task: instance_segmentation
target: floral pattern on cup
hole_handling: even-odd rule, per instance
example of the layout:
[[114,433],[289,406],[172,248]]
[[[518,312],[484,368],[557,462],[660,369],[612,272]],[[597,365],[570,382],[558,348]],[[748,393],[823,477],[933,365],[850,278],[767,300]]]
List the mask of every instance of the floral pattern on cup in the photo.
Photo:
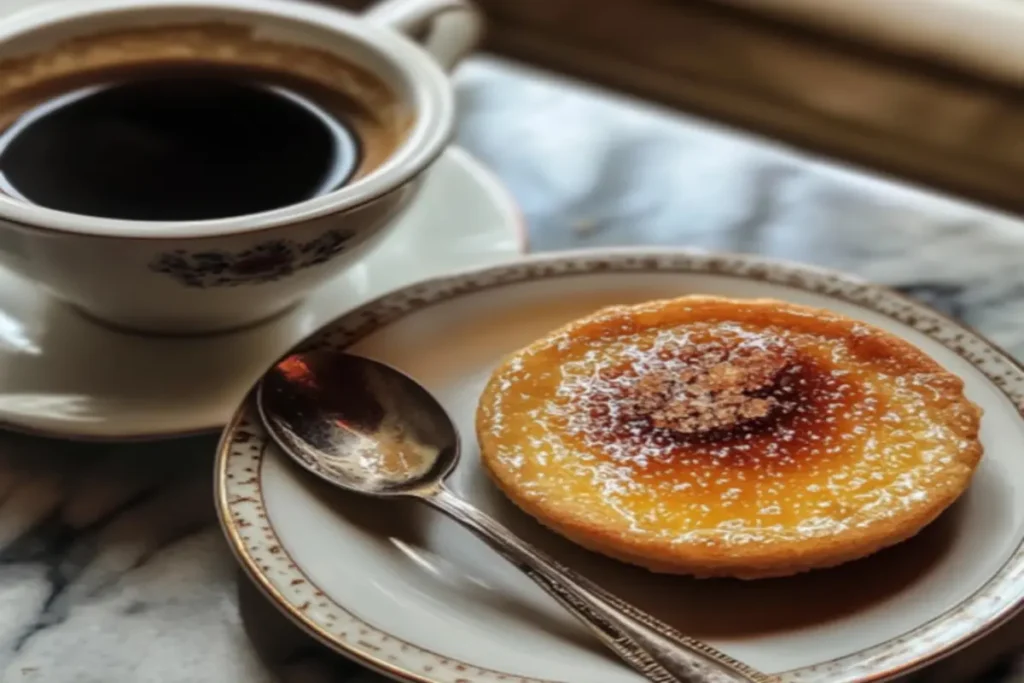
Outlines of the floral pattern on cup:
[[204,289],[214,287],[230,287],[272,282],[302,269],[327,262],[345,250],[354,233],[339,231],[330,231],[310,241],[302,243],[291,240],[276,239],[260,243],[253,247],[239,252],[213,250],[192,252],[177,250],[161,254],[150,265],[151,270],[171,276],[187,287]]

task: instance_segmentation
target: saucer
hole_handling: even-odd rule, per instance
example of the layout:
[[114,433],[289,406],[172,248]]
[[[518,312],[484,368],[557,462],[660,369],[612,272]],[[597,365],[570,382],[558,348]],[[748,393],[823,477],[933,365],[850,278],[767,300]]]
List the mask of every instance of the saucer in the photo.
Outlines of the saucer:
[[[1024,479],[1024,368],[986,340],[937,313],[898,294],[840,274],[748,256],[718,256],[679,251],[604,251],[533,256],[514,263],[444,277],[404,288],[338,318],[302,345],[307,349],[326,343],[389,363],[426,385],[453,416],[463,437],[463,459],[449,482],[460,494],[566,564],[678,628],[787,683],[847,683],[888,680],[943,657],[997,627],[1020,609],[1024,595],[1024,499],[1017,490]],[[915,344],[965,381],[966,395],[985,409],[980,436],[986,452],[968,492],[945,514],[911,540],[858,562],[788,578],[741,582],[656,575],[587,552],[545,530],[507,501],[484,474],[472,434],[477,399],[493,368],[508,354],[566,322],[602,307],[693,293],[749,298],[769,297],[832,310],[883,328]],[[640,683],[644,679],[612,657],[544,592],[455,523],[417,502],[369,500],[328,487],[291,462],[265,435],[249,397],[231,421],[219,447],[215,488],[222,527],[243,567],[270,600],[304,630],[338,652],[400,680],[434,683],[549,683]]]
[[525,231],[516,205],[496,178],[463,150],[452,148],[436,163],[416,201],[392,232],[369,256],[314,292],[301,306],[270,322],[234,333],[203,337],[155,337],[117,331],[87,319],[66,305],[54,301],[33,284],[0,269],[0,424],[20,431],[65,438],[115,440],[167,437],[219,429],[224,425],[241,398],[268,363],[299,340],[345,310],[403,284],[470,266],[492,264],[515,257],[525,251]]

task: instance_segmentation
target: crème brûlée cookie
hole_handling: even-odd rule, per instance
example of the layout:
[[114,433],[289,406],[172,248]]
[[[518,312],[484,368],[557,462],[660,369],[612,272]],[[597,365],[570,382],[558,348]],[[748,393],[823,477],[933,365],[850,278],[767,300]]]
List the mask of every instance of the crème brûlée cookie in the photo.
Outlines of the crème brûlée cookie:
[[956,500],[968,486],[983,451],[978,438],[981,410],[964,397],[962,381],[912,344],[881,329],[822,310],[776,301],[695,296],[604,309],[555,331],[502,361],[484,390],[477,413],[477,434],[485,467],[512,502],[550,528],[588,549],[659,572],[746,578],[782,576],[860,558],[913,536]]

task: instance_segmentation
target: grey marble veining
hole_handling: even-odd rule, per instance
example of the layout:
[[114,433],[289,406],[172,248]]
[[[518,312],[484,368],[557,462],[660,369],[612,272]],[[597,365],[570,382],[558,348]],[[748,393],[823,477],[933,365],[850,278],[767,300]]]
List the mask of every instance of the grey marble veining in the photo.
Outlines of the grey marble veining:
[[[460,142],[497,171],[517,198],[528,222],[534,250],[633,244],[672,245],[762,253],[840,268],[899,288],[971,323],[1023,358],[1024,347],[1024,225],[1005,217],[821,162],[699,121],[647,108],[481,58],[459,72]],[[216,526],[211,498],[213,438],[125,446],[73,445],[6,434],[0,436],[0,683],[220,683],[226,681],[308,683],[381,680],[304,639],[242,581]],[[937,683],[1024,681],[1014,657],[1022,621],[918,678]]]

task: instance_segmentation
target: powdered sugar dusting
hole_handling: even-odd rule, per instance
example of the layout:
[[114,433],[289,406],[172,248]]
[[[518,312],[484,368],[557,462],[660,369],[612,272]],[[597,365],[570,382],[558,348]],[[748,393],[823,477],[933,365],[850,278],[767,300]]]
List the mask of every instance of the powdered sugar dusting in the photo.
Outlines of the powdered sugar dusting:
[[[900,375],[890,362],[859,353],[856,334],[846,337],[820,334],[811,318],[803,325],[759,325],[741,321],[696,322],[644,329],[629,319],[615,326],[595,326],[593,335],[564,334],[507,364],[496,379],[502,389],[483,410],[500,444],[499,460],[530,498],[553,505],[571,505],[582,520],[680,544],[704,545],[762,543],[795,538],[827,537],[851,528],[866,528],[923,501],[923,489],[957,477],[955,455],[964,445],[958,424],[946,424],[928,374]],[[723,404],[716,378],[727,377],[731,392]]]

